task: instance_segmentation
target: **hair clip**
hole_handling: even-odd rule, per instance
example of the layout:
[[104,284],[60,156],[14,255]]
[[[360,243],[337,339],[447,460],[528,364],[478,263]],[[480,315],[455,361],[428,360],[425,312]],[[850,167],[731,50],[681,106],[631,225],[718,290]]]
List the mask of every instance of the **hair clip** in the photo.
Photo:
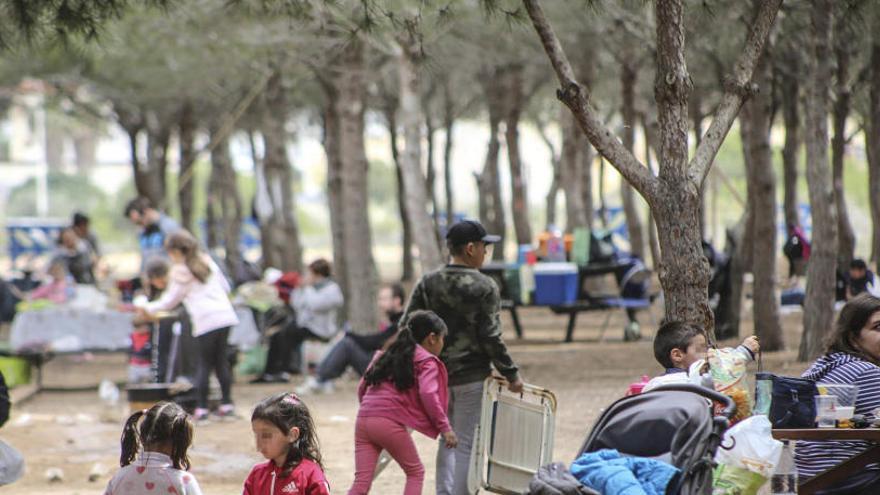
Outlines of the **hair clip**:
[[301,403],[301,399],[294,393],[290,392],[292,393],[285,394],[287,395],[281,400],[284,402],[289,403],[295,405],[297,405]]

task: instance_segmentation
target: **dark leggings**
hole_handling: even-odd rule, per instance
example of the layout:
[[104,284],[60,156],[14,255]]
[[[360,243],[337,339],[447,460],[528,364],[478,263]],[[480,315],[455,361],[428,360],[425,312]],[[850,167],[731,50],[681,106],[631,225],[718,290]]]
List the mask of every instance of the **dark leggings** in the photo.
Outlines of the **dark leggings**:
[[198,403],[198,408],[208,408],[209,378],[212,371],[216,373],[220,386],[222,398],[221,404],[231,404],[231,387],[232,377],[227,352],[227,341],[230,327],[219,328],[196,337],[196,341],[200,357],[197,375]]

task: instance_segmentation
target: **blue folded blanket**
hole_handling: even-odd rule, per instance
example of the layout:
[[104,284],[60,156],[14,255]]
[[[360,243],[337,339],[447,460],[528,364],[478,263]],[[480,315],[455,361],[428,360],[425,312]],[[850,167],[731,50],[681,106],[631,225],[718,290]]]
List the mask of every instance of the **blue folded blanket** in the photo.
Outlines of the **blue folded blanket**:
[[681,471],[677,468],[664,462],[646,458],[622,456],[617,450],[606,449],[583,454],[571,465],[571,473],[583,484],[605,495],[664,495],[671,480]]

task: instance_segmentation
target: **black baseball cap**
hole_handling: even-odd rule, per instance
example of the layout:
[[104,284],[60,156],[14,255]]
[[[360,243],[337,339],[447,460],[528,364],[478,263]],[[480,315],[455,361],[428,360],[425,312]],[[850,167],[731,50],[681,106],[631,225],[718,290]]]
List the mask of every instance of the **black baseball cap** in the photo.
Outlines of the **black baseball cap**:
[[486,230],[478,221],[472,220],[463,220],[453,225],[447,232],[446,238],[449,243],[456,246],[460,245],[464,245],[471,242],[482,242],[488,244],[496,243],[501,240],[501,236],[488,234]]

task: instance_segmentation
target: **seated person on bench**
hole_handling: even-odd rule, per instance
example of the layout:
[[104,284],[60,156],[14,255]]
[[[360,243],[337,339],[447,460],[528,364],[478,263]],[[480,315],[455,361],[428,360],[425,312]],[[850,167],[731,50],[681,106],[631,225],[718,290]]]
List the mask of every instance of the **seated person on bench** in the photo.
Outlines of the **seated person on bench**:
[[311,339],[327,342],[338,332],[337,315],[343,304],[342,291],[336,282],[331,279],[331,265],[326,259],[319,259],[312,262],[303,278],[302,285],[293,291],[290,303],[295,313],[295,319],[282,330],[282,334],[270,348],[265,373],[252,382],[257,383],[286,382],[289,380],[289,373],[297,373],[301,371],[292,366],[292,354],[300,349],[305,340]]
[[400,284],[392,284],[381,288],[378,295],[378,305],[382,314],[386,319],[380,323],[378,332],[364,335],[347,332],[343,339],[336,343],[319,365],[315,377],[309,377],[305,383],[295,390],[300,395],[317,392],[329,393],[333,390],[332,381],[342,375],[350,365],[359,375],[363,375],[371,360],[375,351],[383,347],[387,341],[397,333],[399,320],[402,315],[405,298],[404,290]]

